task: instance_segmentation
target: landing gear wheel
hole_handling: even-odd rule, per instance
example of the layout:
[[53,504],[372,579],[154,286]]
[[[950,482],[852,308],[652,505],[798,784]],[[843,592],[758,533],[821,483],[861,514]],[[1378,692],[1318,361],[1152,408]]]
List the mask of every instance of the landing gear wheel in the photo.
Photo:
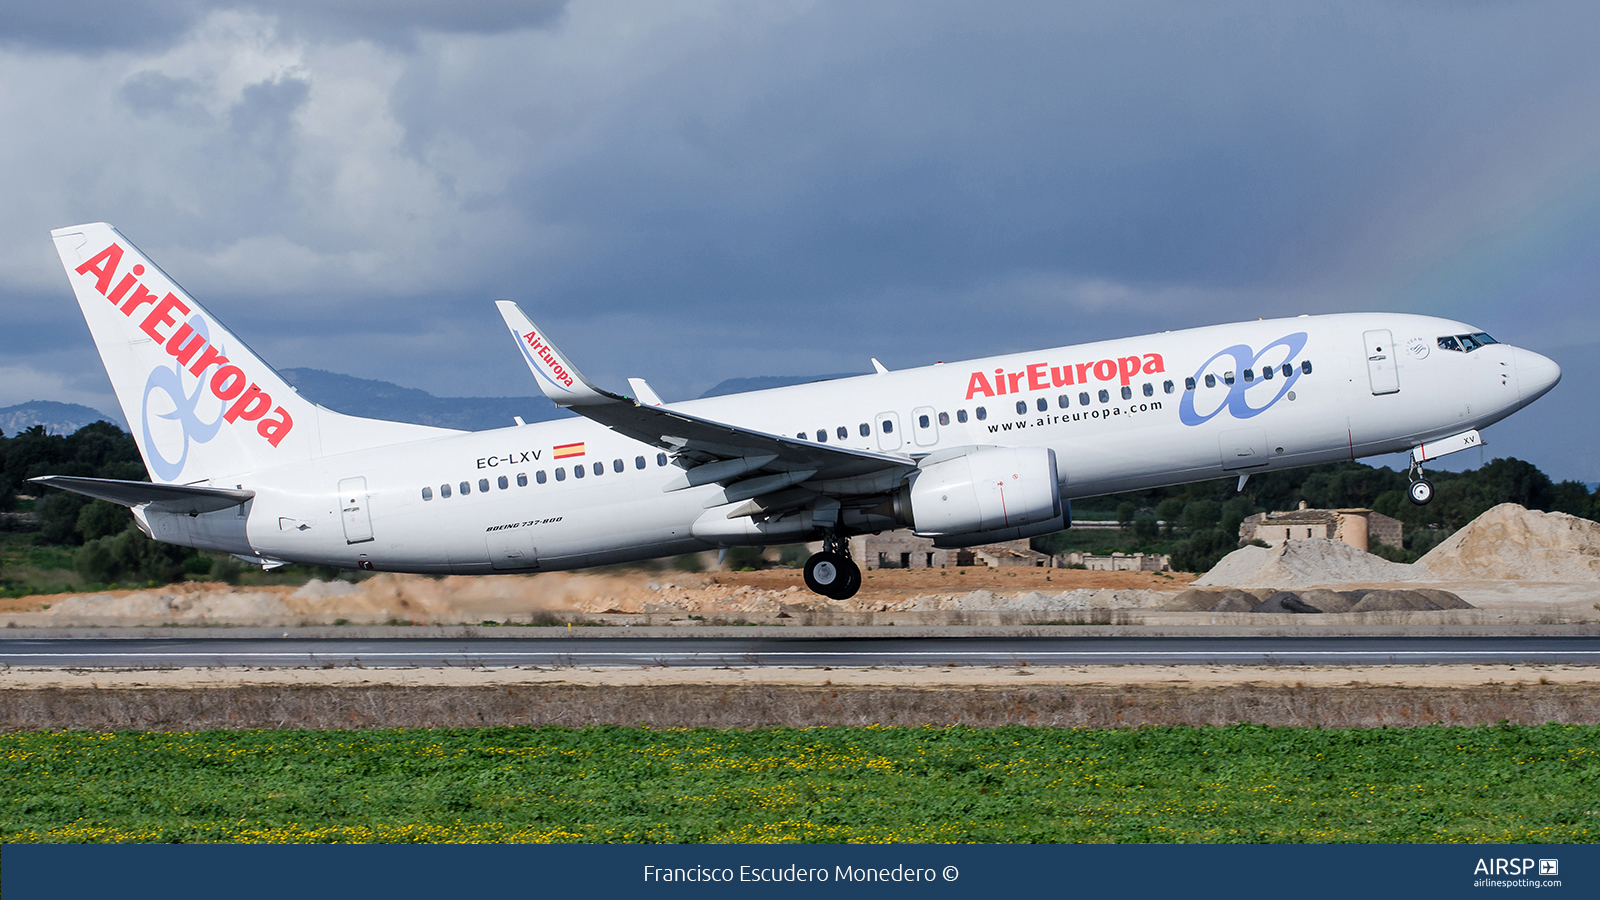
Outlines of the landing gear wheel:
[[825,551],[812,555],[806,562],[804,568],[804,580],[809,590],[825,596],[833,597],[835,593],[848,583],[848,569],[852,567],[848,559],[836,553]]
[[1414,504],[1421,506],[1429,503],[1433,497],[1434,489],[1430,482],[1425,479],[1419,479],[1411,482],[1408,491],[1409,500]]
[[859,591],[862,581],[860,567],[847,557],[842,561],[845,568],[845,577],[836,592],[829,595],[832,599],[843,600],[851,598]]

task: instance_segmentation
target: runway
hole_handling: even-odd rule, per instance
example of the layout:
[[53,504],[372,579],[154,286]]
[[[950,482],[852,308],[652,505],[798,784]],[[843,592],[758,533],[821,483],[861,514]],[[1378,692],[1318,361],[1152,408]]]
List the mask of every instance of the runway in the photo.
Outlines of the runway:
[[0,666],[23,669],[310,668],[423,668],[826,667],[1165,665],[1296,666],[1474,664],[1493,665],[1600,665],[1600,637],[1392,637],[1313,638],[1144,638],[1104,637],[840,639],[756,637],[746,638],[519,638],[475,639],[231,639],[227,638],[0,640]]

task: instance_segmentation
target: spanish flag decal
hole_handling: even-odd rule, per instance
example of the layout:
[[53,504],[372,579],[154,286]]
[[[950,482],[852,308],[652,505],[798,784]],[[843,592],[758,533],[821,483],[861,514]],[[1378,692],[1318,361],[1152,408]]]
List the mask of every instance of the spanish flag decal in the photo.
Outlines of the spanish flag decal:
[[574,457],[580,457],[585,455],[585,444],[582,442],[553,446],[553,458],[557,460]]

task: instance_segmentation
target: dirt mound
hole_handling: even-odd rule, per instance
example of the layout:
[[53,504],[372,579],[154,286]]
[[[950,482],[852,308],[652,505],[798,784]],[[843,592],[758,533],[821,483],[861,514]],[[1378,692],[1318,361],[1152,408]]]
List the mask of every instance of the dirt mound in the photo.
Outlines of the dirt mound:
[[1205,611],[1212,610],[1219,601],[1223,599],[1223,593],[1196,589],[1189,589],[1179,594],[1160,608],[1165,611]]
[[1300,596],[1292,592],[1282,591],[1274,593],[1251,609],[1253,613],[1319,613],[1323,610],[1304,602]]
[[291,611],[277,594],[262,592],[139,591],[121,596],[102,594],[70,597],[52,606],[47,615],[64,620],[145,619],[175,624],[226,623],[234,624],[251,623],[265,619],[285,619]]
[[1287,542],[1278,548],[1244,547],[1226,556],[1209,572],[1193,583],[1197,586],[1225,585],[1244,588],[1267,587],[1279,590],[1307,588],[1324,585],[1347,583],[1375,583],[1416,580],[1427,575],[1412,566],[1388,561],[1332,539],[1317,538]]
[[1475,607],[1457,595],[1449,591],[1430,589],[1418,589],[1413,592],[1421,595],[1434,603],[1440,609],[1471,609]]
[[1378,590],[1369,592],[1351,608],[1351,612],[1361,613],[1366,612],[1420,610],[1427,611],[1439,609],[1438,605],[1419,592],[1402,590]]
[[1448,578],[1515,580],[1542,582],[1600,582],[1600,523],[1565,514],[1532,511],[1511,502],[1492,507],[1424,556],[1419,562],[1436,576]]
[[1325,589],[1310,589],[1299,592],[1299,596],[1302,601],[1326,613],[1341,613],[1350,611],[1356,601],[1351,600],[1348,594]]
[[1256,604],[1247,595],[1239,594],[1234,594],[1225,597],[1211,609],[1216,612],[1251,612]]

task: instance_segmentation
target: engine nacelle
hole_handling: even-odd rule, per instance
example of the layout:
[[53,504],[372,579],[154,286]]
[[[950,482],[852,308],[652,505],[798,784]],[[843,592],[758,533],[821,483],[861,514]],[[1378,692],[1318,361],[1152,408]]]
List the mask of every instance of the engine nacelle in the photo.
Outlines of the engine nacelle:
[[909,521],[917,535],[934,537],[939,546],[960,546],[1016,539],[1048,533],[1065,527],[1054,451],[1047,448],[987,448],[925,465],[916,472],[900,499],[898,512]]

